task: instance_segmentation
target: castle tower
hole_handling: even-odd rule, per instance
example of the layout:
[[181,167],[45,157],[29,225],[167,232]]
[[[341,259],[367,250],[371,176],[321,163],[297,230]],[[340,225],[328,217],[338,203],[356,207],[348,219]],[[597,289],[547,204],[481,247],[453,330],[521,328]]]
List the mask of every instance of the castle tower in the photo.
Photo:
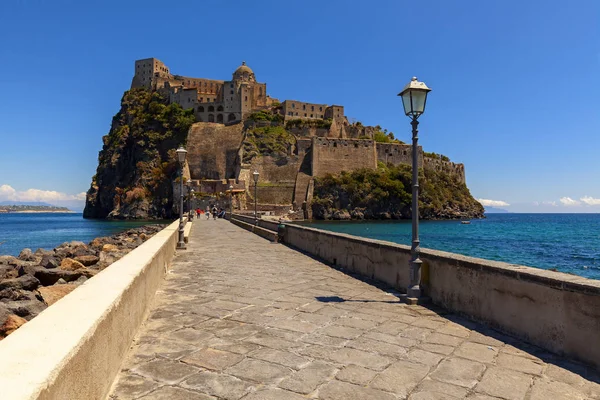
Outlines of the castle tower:
[[142,87],[149,89],[156,89],[157,82],[160,78],[169,80],[170,74],[169,68],[161,61],[155,58],[147,58],[149,59],[135,60],[135,72],[132,81],[131,88]]

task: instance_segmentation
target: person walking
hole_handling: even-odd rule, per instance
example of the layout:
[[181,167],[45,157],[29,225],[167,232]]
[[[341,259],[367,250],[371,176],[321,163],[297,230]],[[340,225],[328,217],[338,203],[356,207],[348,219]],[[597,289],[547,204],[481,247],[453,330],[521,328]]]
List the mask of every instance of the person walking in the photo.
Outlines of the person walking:
[[206,216],[207,218],[205,219],[209,220],[210,218],[210,211],[209,206],[207,206],[206,211]]
[[217,215],[217,210],[216,206],[213,206],[212,211],[214,221],[215,219],[216,221]]

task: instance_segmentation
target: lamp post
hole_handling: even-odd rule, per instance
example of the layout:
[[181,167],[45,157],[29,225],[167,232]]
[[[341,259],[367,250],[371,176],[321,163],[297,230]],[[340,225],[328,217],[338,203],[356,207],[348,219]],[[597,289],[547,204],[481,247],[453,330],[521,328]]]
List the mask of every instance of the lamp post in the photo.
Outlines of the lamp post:
[[176,249],[186,249],[184,238],[183,210],[184,205],[183,182],[183,169],[186,158],[187,152],[181,145],[176,151],[177,157],[180,167],[180,210],[179,235]]
[[193,217],[192,208],[192,199],[194,192],[193,188],[191,188],[191,184],[187,187],[189,188],[188,193],[188,213],[189,219],[190,221]]
[[233,186],[231,185],[229,186],[230,196],[230,220],[232,216],[232,202]]
[[259,223],[258,222],[257,209],[257,185],[259,177],[259,173],[256,169],[253,173],[254,185],[254,208],[255,220],[255,224]]
[[422,295],[420,286],[422,261],[420,260],[419,221],[418,198],[419,193],[418,176],[418,118],[424,113],[428,92],[431,91],[424,82],[419,82],[415,76],[398,95],[402,98],[405,115],[411,118],[412,132],[412,235],[410,270],[410,282],[407,291],[406,302],[410,304],[417,304]]

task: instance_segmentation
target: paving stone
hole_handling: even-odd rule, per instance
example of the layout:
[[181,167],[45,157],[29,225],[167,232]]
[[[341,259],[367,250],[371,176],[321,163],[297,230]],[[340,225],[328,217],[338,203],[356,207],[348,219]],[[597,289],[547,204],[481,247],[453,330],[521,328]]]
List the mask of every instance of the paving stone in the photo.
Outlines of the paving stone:
[[455,347],[435,344],[426,343],[422,343],[418,345],[418,348],[431,352],[445,355],[449,355],[455,351]]
[[331,365],[320,361],[311,362],[311,363],[302,369],[294,373],[289,377],[283,380],[279,385],[281,388],[300,393],[307,394],[315,390],[320,385],[333,376],[337,369]]
[[331,360],[331,354],[338,349],[332,347],[319,345],[309,345],[305,347],[296,350],[298,354],[308,357],[316,359],[325,360]]
[[354,318],[350,316],[344,316],[334,321],[334,324],[344,326],[365,330],[371,329],[377,325],[377,322],[362,319]]
[[431,333],[425,340],[425,342],[434,344],[438,344],[443,345],[455,347],[461,344],[465,339],[457,337],[438,333]]
[[262,348],[248,354],[248,356],[257,359],[270,362],[272,363],[279,364],[296,369],[299,369],[308,364],[309,360],[305,357],[301,357],[292,353],[275,349],[267,348]]
[[415,348],[409,351],[405,356],[407,360],[430,366],[434,366],[438,364],[438,363],[445,357],[439,354],[430,352]]
[[193,343],[197,344],[214,336],[212,333],[205,331],[199,330],[192,328],[186,328],[179,330],[169,334],[168,336],[170,339],[184,341],[184,342]]
[[494,347],[499,348],[504,345],[504,342],[493,337],[488,336],[476,331],[471,331],[467,341],[479,343],[487,345]]
[[468,338],[470,335],[470,330],[458,324],[450,322],[438,329],[437,332],[443,334],[464,338]]
[[124,400],[134,399],[150,392],[159,387],[159,383],[149,379],[132,374],[125,374],[120,376],[112,395],[115,399]]
[[180,384],[180,386],[220,398],[231,400],[235,400],[239,399],[247,393],[253,388],[253,385],[238,378],[223,374],[206,371],[202,371],[189,377]]
[[293,371],[287,367],[259,360],[249,359],[245,359],[236,365],[225,370],[225,373],[232,375],[245,380],[248,380],[259,383],[275,383],[282,378],[289,376]]
[[587,395],[567,383],[555,381],[546,378],[544,379],[536,379],[531,390],[529,400],[546,400],[550,399],[573,400],[582,400],[587,399]]
[[322,326],[330,323],[334,318],[327,316],[320,315],[312,313],[303,312],[299,312],[299,313],[291,319],[301,321],[308,322],[314,324],[318,326]]
[[319,389],[319,399],[324,400],[397,400],[394,395],[382,391],[355,385],[349,383],[338,381],[331,381]]
[[453,355],[485,363],[491,363],[495,358],[498,353],[497,348],[479,343],[465,342],[456,349]]
[[509,400],[520,400],[524,399],[527,392],[532,383],[532,376],[519,372],[497,367],[489,367],[483,376],[480,383],[475,387],[475,391],[489,395],[503,398]]
[[318,334],[341,338],[346,339],[352,339],[357,337],[363,334],[364,330],[354,328],[336,325],[332,325],[318,330]]
[[303,337],[302,341],[306,343],[316,344],[329,346],[336,347],[342,347],[349,341],[346,339],[323,335],[317,334],[311,334]]
[[310,333],[315,331],[319,326],[309,322],[290,319],[283,319],[281,320],[277,320],[271,322],[267,325],[275,328],[289,330],[297,332],[306,333]]
[[247,395],[243,400],[307,400],[304,396],[285,390],[274,388],[266,388]]
[[212,370],[220,371],[241,361],[244,357],[243,355],[221,350],[210,348],[204,348],[182,359],[183,362],[204,368]]
[[355,365],[348,365],[341,370],[336,376],[336,379],[347,382],[359,385],[365,386],[377,375],[376,371],[371,370]]
[[374,378],[371,382],[369,386],[378,389],[390,392],[402,397],[406,397],[419,383],[429,372],[430,368],[428,366],[408,361],[398,361],[393,364]]
[[158,389],[151,393],[140,398],[144,400],[216,400],[215,398],[207,395],[175,387],[165,386]]
[[379,355],[359,350],[348,348],[343,348],[335,351],[329,355],[329,359],[336,362],[344,365],[353,364],[367,368],[377,370],[381,370],[388,366],[393,361],[386,357]]
[[362,350],[370,352],[375,352],[387,356],[397,358],[405,356],[408,350],[407,348],[402,347],[392,344],[384,342],[371,340],[366,338],[358,337],[360,338],[349,341],[346,345],[346,347]]
[[417,340],[399,336],[394,336],[374,331],[369,331],[361,337],[377,341],[380,341],[397,345],[403,347],[409,348],[416,345],[418,342]]
[[278,349],[285,350],[297,347],[299,346],[299,344],[288,340],[261,332],[248,338],[244,339],[244,341],[257,344],[263,346]]
[[581,386],[585,383],[585,379],[583,378],[581,373],[576,373],[572,371],[561,366],[552,364],[548,364],[543,374],[554,380],[567,383],[573,385]]
[[457,358],[451,358],[442,361],[430,375],[430,377],[443,382],[464,387],[471,388],[475,386],[478,383],[479,379],[486,368],[484,364],[473,361]]
[[131,370],[133,373],[147,377],[155,381],[172,385],[177,383],[198,371],[198,369],[182,363],[174,361],[162,359],[157,359],[141,365]]
[[445,319],[441,321],[436,319],[429,319],[425,318],[423,319],[417,319],[411,324],[414,326],[435,330],[443,327],[446,323]]
[[[425,399],[430,398],[434,399],[437,395],[442,394],[449,396],[454,399],[455,398],[461,399],[467,396],[468,390],[463,387],[457,386],[442,382],[437,381],[426,377],[411,394],[410,399],[417,398]],[[420,396],[416,396],[415,394],[421,394]]]
[[389,320],[377,326],[372,330],[386,334],[393,335],[393,336],[397,335],[404,330],[410,326],[405,323],[397,321]]
[[234,353],[242,354],[246,354],[252,351],[257,350],[260,346],[253,343],[238,342],[236,343],[228,344],[215,345],[211,344],[211,347],[217,349]]
[[500,353],[495,361],[497,366],[505,368],[523,372],[530,374],[536,375],[540,375],[543,369],[543,365],[532,360],[532,359],[504,353]]

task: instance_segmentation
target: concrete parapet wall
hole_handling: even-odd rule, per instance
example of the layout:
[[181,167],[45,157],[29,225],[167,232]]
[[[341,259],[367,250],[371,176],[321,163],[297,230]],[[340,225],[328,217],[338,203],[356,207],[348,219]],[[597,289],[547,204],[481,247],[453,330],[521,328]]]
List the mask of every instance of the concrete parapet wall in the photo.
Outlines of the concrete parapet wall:
[[[600,282],[572,275],[534,268],[475,258],[434,250],[424,249],[420,252],[423,263],[423,289],[435,304],[467,316],[554,352],[581,360],[600,368]],[[286,224],[284,243],[355,273],[384,282],[404,292],[409,282],[410,247],[383,241],[374,240],[295,225]]]
[[[259,227],[276,232],[277,232],[279,224],[277,222],[261,219],[259,219],[258,222]],[[254,224],[255,220],[253,216],[242,215],[238,214],[234,214],[232,219],[236,219],[249,224]]]
[[252,223],[248,223],[243,221],[234,215],[234,217],[230,219],[230,222],[262,237],[273,242],[277,242],[278,238],[277,232],[268,229],[262,228],[259,224],[259,226],[254,225],[254,219]]
[[51,400],[64,399],[101,399],[105,398],[138,329],[145,316],[148,307],[174,255],[179,221],[175,221],[150,239],[63,298],[0,342],[0,398],[14,400],[37,399]]

